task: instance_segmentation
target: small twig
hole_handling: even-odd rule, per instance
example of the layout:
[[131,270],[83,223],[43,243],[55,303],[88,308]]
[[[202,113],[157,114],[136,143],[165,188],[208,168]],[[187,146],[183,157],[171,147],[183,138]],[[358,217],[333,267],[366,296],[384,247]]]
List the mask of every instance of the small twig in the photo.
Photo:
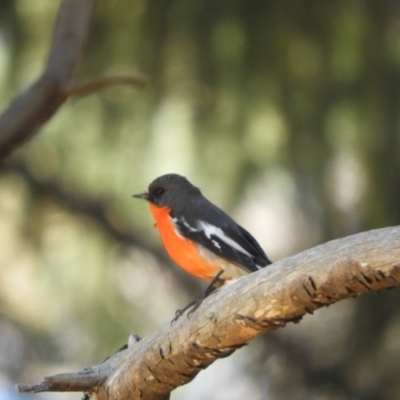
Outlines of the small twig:
[[44,381],[38,384],[31,385],[21,384],[15,385],[15,389],[20,393],[58,392],[91,392],[106,378],[107,374],[106,372],[101,370],[101,366],[98,366],[75,373],[70,373],[60,374],[44,378]]
[[64,92],[67,96],[78,95],[87,95],[110,86],[121,85],[127,85],[139,88],[140,89],[144,88],[148,83],[147,79],[141,76],[108,76],[104,77],[95,78],[80,82],[71,83],[63,87]]
[[15,387],[16,391],[20,393],[36,393],[49,391],[49,387],[46,381],[45,381],[35,385],[20,384],[16,384]]
[[48,377],[45,377],[43,382],[34,385],[20,384],[15,385],[15,389],[21,393],[35,393],[47,391],[48,392],[63,392],[68,391],[91,392],[113,371],[121,358],[123,352],[127,349],[131,348],[137,344],[141,339],[136,333],[129,335],[128,343],[116,352],[113,356],[106,358],[102,364],[85,369],[76,373],[68,373],[60,374]]

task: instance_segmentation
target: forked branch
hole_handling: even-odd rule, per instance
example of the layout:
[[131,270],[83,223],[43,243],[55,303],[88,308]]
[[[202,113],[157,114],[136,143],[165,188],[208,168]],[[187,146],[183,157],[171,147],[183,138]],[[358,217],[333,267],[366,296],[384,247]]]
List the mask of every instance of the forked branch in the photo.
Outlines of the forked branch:
[[105,87],[112,85],[119,85],[123,84],[140,88],[145,86],[146,82],[142,76],[120,76],[93,78],[81,83],[74,81],[74,74],[81,59],[96,0],[62,0],[53,32],[53,37],[48,59],[42,74],[27,90],[19,95],[0,116],[0,159],[10,154],[12,150],[32,136],[43,125],[48,121],[71,95],[80,94],[88,94]]

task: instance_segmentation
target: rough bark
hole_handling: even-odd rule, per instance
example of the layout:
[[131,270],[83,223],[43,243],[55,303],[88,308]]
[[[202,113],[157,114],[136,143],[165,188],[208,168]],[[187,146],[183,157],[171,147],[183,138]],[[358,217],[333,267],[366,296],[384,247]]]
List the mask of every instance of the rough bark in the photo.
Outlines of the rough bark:
[[65,374],[48,377],[39,385],[20,385],[16,388],[22,392],[59,391],[83,391],[91,393],[101,400],[116,399],[122,400],[135,399],[165,399],[173,389],[192,380],[200,370],[205,368],[219,358],[227,356],[260,334],[282,327],[288,322],[298,322],[303,315],[346,298],[355,297],[367,292],[391,288],[400,284],[400,227],[392,227],[367,232],[332,241],[275,263],[256,273],[251,274],[220,290],[205,300],[189,319],[183,316],[173,325],[168,324],[152,333],[139,342],[135,341],[125,350],[118,353],[100,365],[89,368],[79,373]]

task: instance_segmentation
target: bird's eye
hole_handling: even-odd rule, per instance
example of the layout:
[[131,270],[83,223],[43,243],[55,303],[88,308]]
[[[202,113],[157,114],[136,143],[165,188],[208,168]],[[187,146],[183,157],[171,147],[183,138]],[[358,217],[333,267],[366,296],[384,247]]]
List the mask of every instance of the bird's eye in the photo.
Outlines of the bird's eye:
[[157,187],[154,191],[155,196],[161,196],[165,191],[165,189],[160,187],[158,189]]

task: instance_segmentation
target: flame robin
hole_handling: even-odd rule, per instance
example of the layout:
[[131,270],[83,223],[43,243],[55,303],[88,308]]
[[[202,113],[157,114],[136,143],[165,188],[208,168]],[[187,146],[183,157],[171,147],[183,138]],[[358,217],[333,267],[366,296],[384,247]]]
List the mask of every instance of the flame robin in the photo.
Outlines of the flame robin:
[[[227,281],[231,281],[269,265],[271,262],[254,237],[224,212],[204,197],[199,189],[190,183],[185,177],[175,174],[168,174],[157,178],[150,185],[147,192],[137,194],[133,197],[147,200],[165,249],[175,263],[189,273],[197,277],[211,282],[200,301],[209,294],[212,290],[221,286]],[[178,316],[194,303],[191,303],[181,311],[178,311]]]

